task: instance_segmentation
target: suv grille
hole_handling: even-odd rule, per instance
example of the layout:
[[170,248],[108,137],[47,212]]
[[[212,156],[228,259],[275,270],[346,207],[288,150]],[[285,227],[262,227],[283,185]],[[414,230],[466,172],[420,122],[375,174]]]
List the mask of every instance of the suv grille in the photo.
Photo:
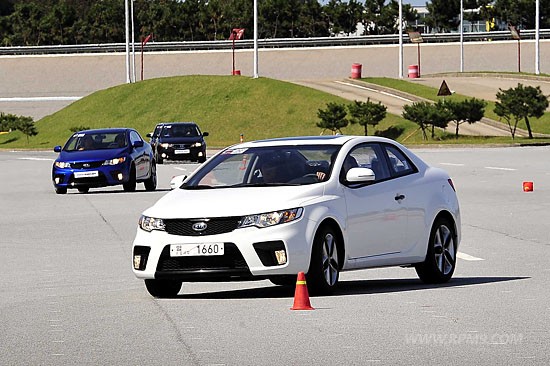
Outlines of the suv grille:
[[[237,228],[240,221],[240,217],[226,217],[224,218],[215,218],[200,220],[202,219],[166,219],[164,220],[166,232],[172,235],[189,236],[202,236],[213,235],[231,232]],[[200,222],[204,222],[207,226],[206,230],[200,231],[193,230],[193,225]]]

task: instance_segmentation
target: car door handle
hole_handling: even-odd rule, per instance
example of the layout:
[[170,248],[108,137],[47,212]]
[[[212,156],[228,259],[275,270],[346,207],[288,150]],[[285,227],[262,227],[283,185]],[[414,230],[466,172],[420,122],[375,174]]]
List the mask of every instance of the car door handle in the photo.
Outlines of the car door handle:
[[401,194],[396,195],[394,198],[397,202],[398,201],[405,199],[405,195]]

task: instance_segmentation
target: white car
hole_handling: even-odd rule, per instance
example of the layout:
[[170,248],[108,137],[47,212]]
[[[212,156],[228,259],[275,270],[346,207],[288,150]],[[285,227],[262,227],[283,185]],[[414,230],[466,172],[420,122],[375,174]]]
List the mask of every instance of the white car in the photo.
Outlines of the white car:
[[337,287],[340,271],[391,266],[410,266],[415,268],[421,280],[428,283],[444,283],[453,276],[461,230],[459,205],[453,182],[445,171],[429,166],[413,153],[395,141],[379,137],[339,136],[292,137],[242,143],[222,150],[185,179],[182,185],[167,194],[141,215],[133,247],[133,273],[143,280],[150,295],[157,297],[177,296],[184,281],[224,281],[246,279],[268,279],[279,285],[294,285],[298,272],[305,271],[310,293],[327,295]]

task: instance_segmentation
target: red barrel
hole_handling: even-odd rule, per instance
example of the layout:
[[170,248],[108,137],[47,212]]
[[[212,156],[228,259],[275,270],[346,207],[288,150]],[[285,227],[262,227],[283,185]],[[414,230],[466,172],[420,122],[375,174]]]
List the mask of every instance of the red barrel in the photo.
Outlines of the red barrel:
[[525,181],[527,182],[523,182],[523,188],[524,192],[532,192],[533,190],[533,182],[531,181]]
[[352,64],[351,73],[351,78],[354,79],[359,79],[361,78],[362,68],[362,64],[357,63],[353,63],[355,64]]
[[408,68],[408,78],[419,78],[419,66],[417,65],[409,65]]

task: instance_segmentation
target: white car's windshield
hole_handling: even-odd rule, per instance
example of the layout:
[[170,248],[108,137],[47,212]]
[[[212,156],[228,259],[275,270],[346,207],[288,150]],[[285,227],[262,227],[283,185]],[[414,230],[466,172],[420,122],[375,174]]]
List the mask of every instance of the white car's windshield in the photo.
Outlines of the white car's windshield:
[[334,159],[340,147],[333,145],[303,145],[299,146],[279,146],[244,148],[232,148],[226,150],[201,167],[199,171],[180,188],[189,189],[276,185],[298,185],[318,183],[326,179],[330,176]]

